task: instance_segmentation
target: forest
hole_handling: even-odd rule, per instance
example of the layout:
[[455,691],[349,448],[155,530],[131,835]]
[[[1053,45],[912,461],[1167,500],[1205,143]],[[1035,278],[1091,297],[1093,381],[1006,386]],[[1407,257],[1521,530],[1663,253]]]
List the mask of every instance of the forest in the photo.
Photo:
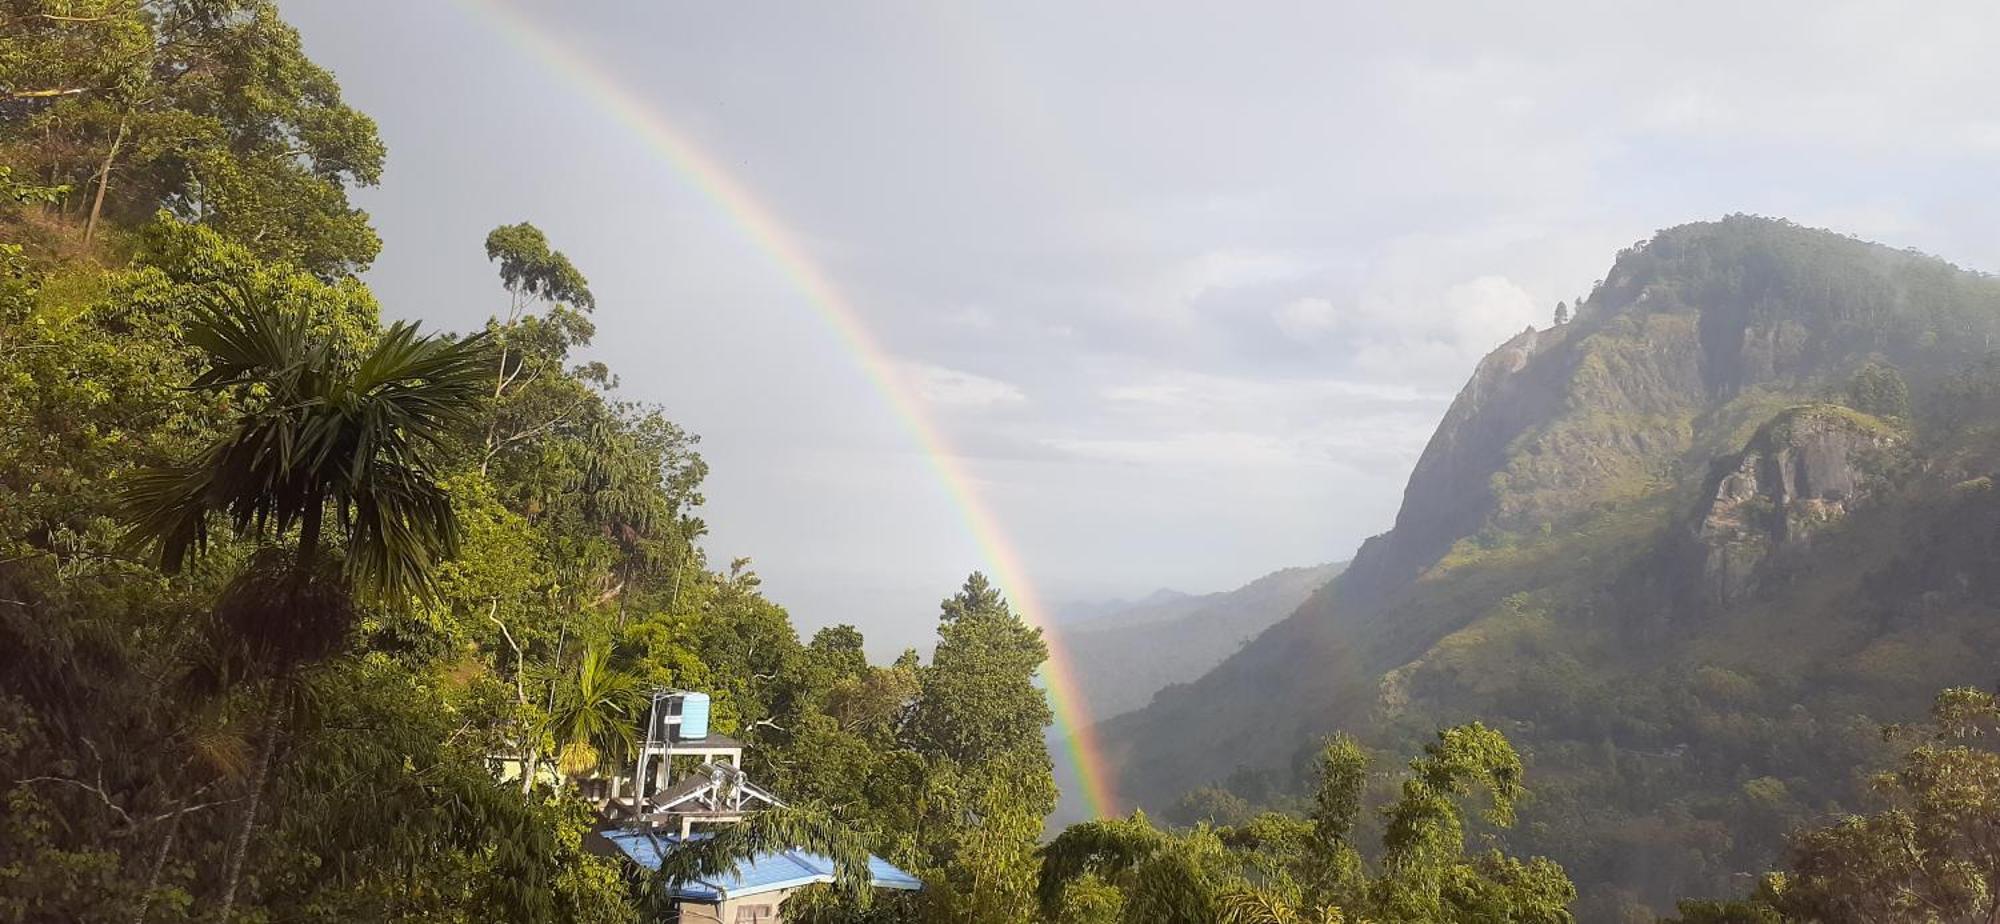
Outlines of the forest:
[[[1533,804],[1546,760],[1524,759],[1502,725],[1456,714],[1395,740],[1289,732],[1271,747],[1300,756],[1293,786],[1199,790],[1166,818],[1140,812],[1044,831],[1058,794],[1043,734],[1052,714],[1036,678],[1049,644],[981,573],[941,589],[934,648],[870,664],[859,631],[839,625],[802,637],[748,562],[706,559],[700,443],[661,407],[621,398],[616,371],[588,358],[598,306],[584,268],[531,222],[499,226],[479,242],[493,269],[492,318],[481,330],[438,331],[377,300],[360,278],[383,245],[349,193],[380,179],[386,145],[268,0],[0,0],[0,797],[0,920],[13,922],[670,921],[673,877],[717,871],[772,845],[817,849],[844,863],[841,880],[788,898],[784,921],[1010,923],[1573,922],[1578,892],[1544,836],[1502,837]],[[1674,920],[1707,924],[2000,920],[2000,706],[1989,692],[1957,686],[1937,694],[1928,721],[1853,729],[1843,772],[1873,778],[1874,803],[1799,825],[1772,866],[1682,901]],[[603,821],[594,787],[629,764],[649,690],[709,691],[718,728],[747,742],[749,773],[789,802],[646,873],[590,845]],[[894,895],[855,884],[852,858],[870,852],[916,874],[923,889]],[[1907,385],[1878,370],[1856,401],[1890,418]],[[1511,553],[1514,540],[1494,534],[1479,555]],[[1778,780],[1752,795],[1787,798]],[[1966,379],[1965,402],[1991,397]]]

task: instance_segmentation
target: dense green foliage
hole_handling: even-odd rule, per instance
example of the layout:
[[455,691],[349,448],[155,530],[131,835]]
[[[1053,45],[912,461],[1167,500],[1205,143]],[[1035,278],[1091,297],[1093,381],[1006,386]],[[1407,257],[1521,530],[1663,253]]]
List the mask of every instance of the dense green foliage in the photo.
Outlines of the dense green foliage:
[[1467,855],[1466,802],[1483,795],[1486,822],[1504,827],[1512,822],[1514,804],[1524,795],[1520,759],[1503,736],[1476,723],[1444,731],[1414,761],[1382,815],[1383,831],[1372,872],[1357,839],[1369,777],[1369,759],[1351,739],[1335,738],[1322,751],[1312,813],[1306,818],[1266,812],[1237,825],[1168,832],[1154,827],[1144,815],[1072,825],[1047,845],[1038,893],[1046,920],[1065,923],[1093,921],[1279,924],[1301,921],[1390,921],[1432,924],[1484,921],[1567,924],[1574,890],[1560,868],[1540,857],[1525,862],[1493,850]]
[[304,57],[298,37],[268,0],[77,0],[9,0],[0,6],[0,106],[5,106],[4,160],[23,180],[74,192],[48,204],[47,215],[82,224],[80,242],[89,245],[105,222],[135,224],[163,207],[249,244],[259,258],[281,260],[327,277],[364,268],[381,246],[365,215],[348,205],[347,186],[377,181],[385,153],[371,120],[345,105],[331,75]]
[[742,561],[711,571],[698,548],[701,462],[693,440],[656,409],[615,399],[610,369],[584,361],[596,300],[579,268],[529,223],[498,227],[484,243],[501,282],[494,321],[472,337],[428,337],[406,322],[385,325],[356,272],[375,256],[376,239],[345,193],[379,172],[383,146],[266,2],[23,2],[0,5],[0,183],[0,705],[0,920],[626,920],[649,911],[647,884],[584,847],[604,780],[630,752],[644,689],[664,685],[712,690],[718,728],[750,739],[751,770],[796,804],[713,844],[719,854],[778,841],[887,854],[931,883],[919,898],[873,905],[850,888],[801,900],[800,916],[1015,921],[1030,912],[1036,839],[1055,794],[1040,734],[1049,710],[1033,679],[1047,649],[979,575],[945,605],[933,663],[868,664],[852,628],[826,629],[804,644]]
[[2000,702],[1993,693],[1959,687],[1938,695],[1927,726],[1885,729],[1886,736],[1911,743],[1895,769],[1874,779],[1875,798],[1884,806],[1872,814],[1852,815],[1801,832],[1789,843],[1789,870],[1766,876],[1755,896],[1735,901],[1682,901],[1678,924],[1921,924],[1976,924],[2000,917],[2000,844],[1993,836],[2000,827],[2000,756],[1990,740],[2000,729]]

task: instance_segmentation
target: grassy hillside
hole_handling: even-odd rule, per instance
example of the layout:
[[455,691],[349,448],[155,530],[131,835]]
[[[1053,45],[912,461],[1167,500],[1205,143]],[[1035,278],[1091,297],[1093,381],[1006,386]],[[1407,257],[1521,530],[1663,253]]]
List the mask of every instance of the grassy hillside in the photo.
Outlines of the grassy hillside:
[[1340,728],[1397,751],[1438,725],[1482,717],[1520,743],[1540,786],[1508,841],[1562,861],[1583,889],[1582,921],[1640,920],[1680,896],[1740,891],[1740,874],[1765,869],[1789,826],[1854,803],[1858,771],[1883,759],[1875,724],[1917,717],[1940,684],[1993,682],[2000,643],[2000,502],[1990,480],[2000,464],[2000,378],[1984,357],[2000,323],[2000,282],[1930,258],[1772,220],[1738,216],[1668,230],[1622,254],[1571,324],[1515,337],[1480,364],[1414,470],[1394,531],[1368,542],[1342,579],[1196,683],[1165,690],[1150,707],[1104,726],[1128,796],[1159,810],[1195,786],[1265,778],[1296,786],[1310,739]]

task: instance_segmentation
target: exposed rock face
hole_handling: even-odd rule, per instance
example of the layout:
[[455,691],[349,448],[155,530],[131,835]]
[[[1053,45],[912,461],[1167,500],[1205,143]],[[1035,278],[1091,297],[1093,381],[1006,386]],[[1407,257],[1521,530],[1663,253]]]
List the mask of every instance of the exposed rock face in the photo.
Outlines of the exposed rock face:
[[1650,300],[1643,291],[1634,303],[1596,308],[1588,320],[1516,336],[1482,360],[1438,427],[1412,473],[1393,531],[1368,540],[1337,587],[1342,611],[1359,614],[1375,608],[1437,563],[1454,543],[1487,527],[1526,532],[1552,525],[1599,502],[1632,494],[1689,447],[1689,419],[1713,397],[1696,313],[1687,309],[1650,311],[1634,306]]
[[1562,341],[1563,328],[1550,331],[1525,330],[1483,358],[1454,401],[1414,469],[1393,531],[1366,540],[1339,585],[1340,600],[1348,608],[1359,609],[1378,603],[1382,595],[1409,582],[1441,556],[1460,537],[1476,528],[1495,506],[1488,478],[1505,463],[1507,445],[1531,426],[1554,414],[1563,397],[1555,382],[1549,347]]
[[1806,405],[1785,410],[1762,426],[1743,451],[1719,461],[1693,519],[1693,536],[1701,563],[1701,586],[1708,604],[1727,603],[1752,588],[1758,567],[1773,552],[1803,544],[1822,527],[1842,519],[1879,477],[1879,456],[1901,440],[1883,421],[1847,408],[1831,405]]

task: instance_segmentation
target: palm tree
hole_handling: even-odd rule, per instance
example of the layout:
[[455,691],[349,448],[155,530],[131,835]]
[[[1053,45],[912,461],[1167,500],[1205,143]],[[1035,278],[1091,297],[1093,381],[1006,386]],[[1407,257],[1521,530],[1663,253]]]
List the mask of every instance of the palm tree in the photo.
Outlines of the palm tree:
[[333,506],[348,541],[344,570],[354,585],[393,598],[427,590],[433,565],[456,552],[459,530],[448,500],[425,463],[450,432],[473,421],[481,394],[485,335],[454,341],[418,334],[418,325],[396,322],[359,357],[350,357],[332,337],[315,330],[303,312],[274,310],[242,289],[234,297],[198,314],[187,332],[189,342],[207,353],[209,368],[190,384],[191,389],[232,393],[244,407],[228,431],[187,465],[149,470],[132,478],[126,496],[132,539],[158,548],[163,567],[174,572],[208,544],[211,516],[226,512],[238,534],[298,532],[298,561],[312,563],[320,550],[325,513]]
[[[581,776],[607,760],[614,760],[634,750],[636,734],[633,718],[641,697],[639,677],[611,665],[612,653],[608,646],[595,646],[585,650],[572,683],[560,689],[544,727],[554,742],[560,770],[570,776]],[[532,787],[534,757],[531,751],[524,768],[524,791]]]
[[[188,387],[228,394],[239,411],[220,437],[183,465],[146,470],[129,479],[123,498],[132,544],[157,552],[163,569],[174,572],[209,546],[211,520],[224,514],[238,536],[258,538],[263,547],[218,602],[218,614],[233,631],[249,662],[270,684],[263,732],[242,819],[225,861],[219,920],[227,923],[281,727],[282,686],[299,666],[335,652],[352,622],[355,590],[389,603],[430,592],[432,567],[457,552],[460,528],[429,462],[449,433],[470,424],[481,395],[486,351],[483,336],[454,341],[419,334],[416,324],[395,323],[364,350],[345,349],[301,312],[276,309],[239,284],[199,310],[188,327],[187,340],[206,354],[207,368]],[[347,542],[338,562],[322,554],[328,513]],[[296,528],[296,545],[284,544]]]

